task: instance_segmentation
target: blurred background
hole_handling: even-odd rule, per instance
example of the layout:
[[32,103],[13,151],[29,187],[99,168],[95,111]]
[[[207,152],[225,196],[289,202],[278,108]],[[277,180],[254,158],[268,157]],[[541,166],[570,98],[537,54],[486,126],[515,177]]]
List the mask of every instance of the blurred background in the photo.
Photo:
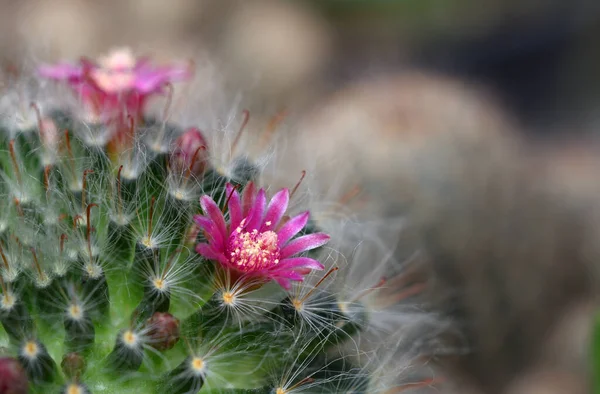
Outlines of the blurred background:
[[[343,177],[348,182],[336,185],[342,195],[357,185],[364,190],[376,190],[377,211],[380,216],[397,213],[398,186],[395,182],[399,137],[453,130],[476,135],[481,129],[510,130],[535,140],[594,139],[600,129],[600,1],[596,0],[279,0],[0,0],[0,60],[7,69],[35,63],[102,55],[114,47],[130,46],[138,53],[150,53],[159,59],[192,58],[199,64],[212,63],[232,98],[241,93],[242,106],[250,109],[253,117],[264,120],[283,109],[293,109],[296,125],[294,133],[302,134],[307,152],[317,144],[328,165],[315,164],[324,186]],[[585,360],[592,307],[585,296],[551,332],[538,364],[514,368],[503,387],[482,392],[531,393],[587,393]],[[563,154],[566,178],[578,177],[569,166],[579,163],[578,147]],[[286,167],[290,174],[299,174],[303,163]],[[480,393],[477,388],[458,387],[458,393]]]
[[598,120],[597,107],[600,97],[600,48],[597,43],[600,32],[600,2],[592,0],[318,0],[292,1],[258,0],[247,1],[164,0],[0,0],[0,53],[7,60],[42,58],[75,58],[83,54],[93,56],[120,45],[130,45],[140,51],[150,51],[167,56],[192,56],[208,51],[237,85],[251,88],[254,95],[260,94],[268,101],[307,99],[360,78],[414,67],[461,77],[489,88],[514,113],[533,130],[544,133],[572,131],[574,125],[583,130]]

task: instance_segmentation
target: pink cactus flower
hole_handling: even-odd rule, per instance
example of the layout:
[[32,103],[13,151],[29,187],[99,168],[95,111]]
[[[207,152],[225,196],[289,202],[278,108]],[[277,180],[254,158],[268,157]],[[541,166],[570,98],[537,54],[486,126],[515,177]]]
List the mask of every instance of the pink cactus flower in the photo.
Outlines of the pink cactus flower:
[[265,190],[261,189],[256,193],[253,183],[249,183],[244,189],[242,198],[231,185],[227,185],[229,224],[225,219],[217,205],[211,197],[205,195],[200,200],[204,215],[198,215],[194,217],[196,223],[207,235],[208,243],[199,243],[196,247],[196,251],[205,258],[219,262],[223,268],[234,271],[244,277],[261,279],[267,282],[273,279],[288,291],[291,287],[291,281],[303,281],[305,275],[312,270],[321,270],[325,267],[317,260],[307,257],[297,257],[300,253],[314,249],[327,243],[331,237],[323,233],[316,233],[293,238],[308,224],[309,212],[301,213],[282,224],[282,218],[289,204],[289,189],[283,189],[275,194],[267,206]]
[[145,104],[152,95],[163,93],[167,83],[189,79],[193,73],[189,64],[184,64],[164,66],[157,66],[153,64],[146,58],[135,58],[130,49],[124,48],[115,50],[105,57],[100,58],[96,63],[86,59],[81,59],[79,64],[61,63],[53,65],[45,65],[39,68],[40,75],[46,78],[66,82],[78,96],[84,107],[86,112],[85,120],[91,120],[113,126],[114,132],[127,134],[130,117],[136,122],[142,121]]

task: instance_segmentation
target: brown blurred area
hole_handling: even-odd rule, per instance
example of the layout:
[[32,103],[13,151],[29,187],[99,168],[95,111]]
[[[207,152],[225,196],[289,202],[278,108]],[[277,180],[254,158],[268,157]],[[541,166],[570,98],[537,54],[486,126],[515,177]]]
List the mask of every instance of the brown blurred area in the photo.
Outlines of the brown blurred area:
[[171,1],[153,0],[1,0],[0,24],[0,58],[16,63],[23,59],[36,61],[99,55],[116,46],[129,45],[141,53],[150,52],[162,58],[181,56],[214,61],[235,87],[251,90],[253,97],[264,98],[263,106],[277,106],[280,101],[311,101],[325,92],[334,91],[350,81],[416,68],[440,72],[478,83],[490,89],[512,111],[544,133],[563,130],[576,121],[581,129],[596,122],[596,108],[600,100],[600,54],[595,41],[600,31],[600,5],[592,0],[487,0],[483,2],[472,0],[408,0],[398,1],[376,0],[317,0],[295,1],[263,0],[175,0]]
[[3,11],[0,17],[0,53],[4,62],[53,61],[60,59],[76,59],[83,55],[93,58],[116,47],[130,46],[139,54],[150,53],[159,60],[171,58],[190,58],[201,63],[209,61],[217,65],[233,86],[240,90],[251,89],[254,97],[273,102],[283,98],[298,97],[311,88],[331,53],[331,36],[328,24],[314,12],[299,4],[274,1],[258,1],[130,0],[101,1],[81,0],[33,0],[21,1],[3,0],[0,5]]
[[[222,73],[232,97],[243,91],[243,106],[251,110],[253,118],[266,119],[283,108],[292,109],[295,126],[289,144],[306,153],[298,156],[322,163],[322,177],[316,186],[326,190],[332,178],[343,178],[340,195],[358,185],[377,207],[372,211],[382,216],[400,213],[398,202],[406,196],[403,166],[414,163],[414,154],[438,152],[424,147],[432,136],[454,134],[494,151],[494,134],[509,134],[517,140],[531,139],[550,147],[541,160],[553,187],[567,194],[570,203],[586,208],[597,189],[591,186],[596,172],[596,136],[600,131],[600,2],[591,0],[427,0],[385,1],[381,0],[313,1],[241,0],[217,1],[179,0],[0,0],[0,59],[5,66],[100,55],[115,47],[129,46],[139,53],[151,53],[159,59],[191,58],[200,63],[210,61]],[[457,393],[551,394],[588,392],[587,340],[596,300],[592,291],[571,297],[568,293],[556,303],[562,308],[544,310],[546,315],[555,315],[548,327],[529,336],[539,335],[539,341],[524,359],[503,375],[480,371],[496,369],[493,355],[484,357],[491,365],[477,366],[478,371],[451,371],[450,380],[456,375]],[[521,283],[536,281],[561,282],[523,268]],[[488,158],[468,153],[465,163],[477,166]],[[538,298],[552,293],[545,283],[535,284]],[[281,169],[299,175],[303,163],[291,163]],[[444,158],[431,157],[430,164],[445,167]],[[501,316],[494,316],[483,327],[490,329]],[[484,380],[492,376],[505,382],[496,385]],[[569,268],[582,274],[586,268],[574,264]],[[520,275],[519,266],[506,275]],[[509,342],[493,349],[515,346]],[[492,330],[481,337],[494,338]],[[472,280],[486,282],[475,275]],[[560,263],[563,270],[570,262]],[[545,309],[549,302],[539,302]]]

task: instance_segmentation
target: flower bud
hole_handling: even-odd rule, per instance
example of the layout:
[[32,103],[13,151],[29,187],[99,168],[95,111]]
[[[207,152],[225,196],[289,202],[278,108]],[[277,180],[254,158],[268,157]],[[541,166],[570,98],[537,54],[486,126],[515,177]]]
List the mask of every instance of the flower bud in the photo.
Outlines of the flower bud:
[[180,335],[180,327],[179,320],[169,313],[156,312],[147,322],[147,325],[149,330],[147,335],[149,339],[149,345],[160,351],[169,350],[178,342]]
[[170,165],[171,171],[179,174],[192,175],[199,178],[204,172],[208,161],[207,144],[205,139],[199,129],[195,128],[190,128],[177,139],[174,144],[175,146],[171,158]]
[[13,358],[6,357],[4,358],[0,358],[0,393],[11,394],[24,394],[28,393],[28,379],[25,371],[19,362]]
[[79,378],[85,371],[86,367],[86,363],[84,358],[78,353],[73,352],[65,355],[64,356],[61,363],[62,370],[67,377],[72,379],[75,378]]

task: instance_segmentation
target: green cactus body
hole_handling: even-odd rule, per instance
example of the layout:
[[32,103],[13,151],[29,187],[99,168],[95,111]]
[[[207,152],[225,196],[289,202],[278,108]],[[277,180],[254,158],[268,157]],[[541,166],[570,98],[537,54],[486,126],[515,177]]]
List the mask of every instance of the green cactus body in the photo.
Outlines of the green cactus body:
[[[204,154],[207,148],[194,133],[182,148],[194,151],[189,156],[177,156],[172,146],[189,135],[175,126],[130,116],[116,126],[116,137],[102,139],[110,123],[91,126],[81,122],[78,114],[65,110],[39,115],[38,128],[4,130],[0,158],[2,168],[0,188],[0,239],[2,248],[0,317],[2,345],[24,366],[33,392],[94,393],[286,393],[299,392],[332,393],[340,391],[367,392],[368,374],[331,350],[358,335],[369,315],[357,300],[345,305],[332,294],[314,288],[300,299],[283,290],[321,264],[305,256],[315,256],[314,249],[329,240],[304,216],[282,219],[284,213],[270,208],[289,200],[289,193],[278,193],[263,213],[265,222],[255,232],[242,230],[259,215],[243,204],[265,198],[253,185],[258,180],[259,170],[244,158],[235,180],[218,172]],[[218,242],[238,259],[234,262],[205,257]],[[217,240],[219,213],[227,222],[228,239]],[[293,257],[284,264],[302,269],[275,270],[285,250]],[[286,244],[280,240],[293,225],[302,230]],[[313,235],[311,248],[297,240]],[[304,307],[312,302],[321,306],[313,313]],[[156,124],[170,131],[159,138]],[[239,222],[247,208],[252,212]],[[230,225],[238,214],[238,226]],[[195,223],[193,215],[204,213]],[[197,253],[196,244],[206,247]],[[280,222],[279,229],[268,228]]]
[[[207,386],[209,392],[269,392],[277,387],[266,387],[278,363],[293,348],[295,357],[310,359],[326,344],[322,337],[330,334],[312,330],[299,331],[300,321],[290,303],[286,311],[256,309],[243,316],[244,311],[231,309],[232,300],[223,279],[216,280],[215,263],[195,253],[183,238],[192,224],[192,214],[199,209],[195,200],[176,200],[169,192],[166,179],[149,179],[152,166],[148,165],[128,189],[135,197],[125,198],[123,182],[119,177],[120,161],[98,160],[84,142],[69,129],[60,146],[70,145],[74,160],[68,151],[57,154],[55,162],[43,168],[39,153],[45,149],[35,131],[26,131],[3,143],[3,201],[12,201],[2,213],[3,291],[1,318],[4,342],[25,365],[35,391],[58,390],[75,384],[91,392],[119,393],[124,392],[196,392]],[[167,312],[179,319],[183,337],[166,350],[152,332],[152,324],[147,324],[154,314]],[[226,197],[225,182],[211,182],[215,189],[202,185],[202,194]],[[67,355],[78,355],[86,365],[75,372],[64,366]],[[333,313],[322,316],[324,326],[335,327],[341,317]],[[168,173],[166,168],[151,175]],[[271,284],[272,291],[284,293]],[[68,168],[74,166],[71,180]],[[149,187],[156,193],[146,194]]]

